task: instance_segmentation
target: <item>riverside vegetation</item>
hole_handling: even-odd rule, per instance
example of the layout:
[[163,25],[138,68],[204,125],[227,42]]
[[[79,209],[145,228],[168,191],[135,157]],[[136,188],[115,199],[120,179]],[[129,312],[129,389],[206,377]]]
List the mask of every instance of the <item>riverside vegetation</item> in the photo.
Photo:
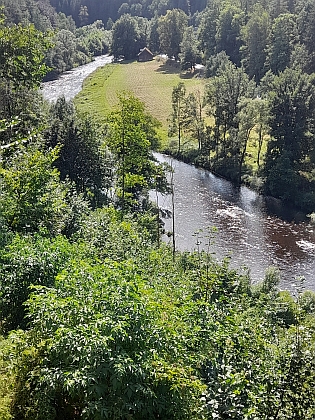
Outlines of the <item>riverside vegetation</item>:
[[[147,198],[150,188],[165,193],[169,191],[166,175],[167,168],[155,162],[151,150],[159,144],[159,122],[149,114],[142,102],[132,93],[119,93],[115,106],[101,123],[80,112],[63,98],[50,105],[45,103],[38,92],[40,81],[48,69],[43,63],[51,44],[44,34],[32,26],[8,26],[0,23],[0,86],[2,91],[0,133],[0,391],[0,415],[3,420],[148,419],[261,419],[288,420],[313,419],[315,415],[315,333],[314,329],[315,293],[303,290],[303,279],[298,279],[300,286],[295,297],[278,289],[279,274],[271,267],[260,284],[252,285],[248,275],[229,268],[229,259],[217,261],[211,250],[212,236],[208,236],[209,252],[182,253],[175,252],[159,240],[161,226],[157,211]],[[312,100],[312,87],[307,76],[291,69],[269,80],[271,85],[277,81],[290,86],[290,76],[295,75],[296,98],[301,100],[299,86]],[[294,156],[295,164],[312,163],[311,156],[305,157],[309,132],[304,132],[303,119],[298,127],[302,142],[283,144]],[[181,126],[181,114],[178,107],[186,91],[180,83],[172,92],[174,130]],[[212,117],[218,132],[228,140],[238,126],[226,127],[230,120],[217,120],[219,104],[214,103]],[[244,93],[251,88],[244,75],[223,58],[225,68],[239,78]],[[218,159],[230,145],[217,142],[212,152]],[[208,94],[209,99],[224,75],[218,73]],[[272,97],[274,106],[283,104]],[[305,115],[311,109],[305,101]],[[296,108],[296,122],[301,119]],[[177,139],[180,151],[184,145]],[[273,149],[283,158],[280,149]]]

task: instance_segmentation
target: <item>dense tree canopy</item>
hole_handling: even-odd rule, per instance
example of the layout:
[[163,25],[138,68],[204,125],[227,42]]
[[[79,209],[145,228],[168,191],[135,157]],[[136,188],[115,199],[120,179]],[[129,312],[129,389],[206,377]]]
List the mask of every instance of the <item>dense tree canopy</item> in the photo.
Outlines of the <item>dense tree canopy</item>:
[[[305,186],[308,182],[303,175],[303,169],[307,168],[312,170],[313,165],[309,160],[310,155],[312,155],[314,147],[314,118],[315,96],[314,82],[313,77],[304,74],[299,70],[286,69],[283,73],[273,79],[273,88],[270,93],[270,111],[271,115],[270,128],[271,140],[268,145],[268,151],[265,168],[267,178],[266,181],[266,187],[268,192],[273,195],[291,201],[298,203],[301,199],[300,192],[304,190]],[[312,200],[309,196],[310,202],[304,204],[312,207]],[[306,190],[312,190],[313,186]]]
[[61,97],[51,107],[49,119],[49,128],[45,133],[46,144],[50,149],[60,145],[60,152],[54,163],[60,173],[60,177],[63,181],[68,180],[73,181],[77,192],[83,195],[90,202],[93,207],[101,205],[108,200],[108,196],[111,185],[111,174],[110,159],[103,145],[101,129],[88,118],[77,115],[72,102],[68,103]]
[[113,39],[111,47],[111,52],[115,58],[123,57],[127,60],[135,58],[139,52],[141,48],[145,48],[147,41],[144,35],[139,26],[137,18],[133,17],[129,14],[125,14],[117,20],[113,26]]
[[32,24],[25,27],[20,24],[8,27],[2,22],[0,25],[0,80],[5,82],[9,88],[15,89],[23,87],[28,88],[38,87],[44,76],[47,72],[47,68],[44,63],[45,52],[50,44],[49,37],[45,34],[36,30]]

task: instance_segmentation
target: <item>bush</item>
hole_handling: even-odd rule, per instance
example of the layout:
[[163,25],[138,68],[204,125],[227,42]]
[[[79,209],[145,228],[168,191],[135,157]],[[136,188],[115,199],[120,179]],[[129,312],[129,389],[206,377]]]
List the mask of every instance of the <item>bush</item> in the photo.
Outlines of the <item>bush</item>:
[[44,238],[39,235],[32,237],[23,237],[16,235],[10,244],[9,244],[0,251],[0,327],[2,331],[6,333],[13,329],[21,328],[25,328],[27,324],[24,303],[29,297],[31,285],[38,285],[53,286],[55,277],[64,266],[67,260],[76,254],[76,251],[65,238],[59,237],[52,239]]

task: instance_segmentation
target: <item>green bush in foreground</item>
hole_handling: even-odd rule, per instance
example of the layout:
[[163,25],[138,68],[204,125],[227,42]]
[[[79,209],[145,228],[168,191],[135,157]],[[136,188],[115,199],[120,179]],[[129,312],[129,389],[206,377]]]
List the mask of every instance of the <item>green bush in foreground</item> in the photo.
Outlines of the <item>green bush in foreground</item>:
[[11,293],[2,302],[8,304],[6,314],[2,319],[2,326],[9,325],[12,307],[7,303],[16,296],[21,309],[27,299],[24,321],[28,322],[28,331],[12,332],[0,348],[0,382],[6,385],[0,389],[0,407],[4,418],[21,420],[130,419],[221,419],[274,420],[313,419],[315,414],[314,293],[306,292],[296,301],[287,293],[279,292],[277,286],[279,279],[277,271],[269,270],[263,283],[252,288],[248,277],[230,269],[228,259],[220,263],[207,253],[179,253],[174,256],[167,245],[156,248],[152,218],[148,215],[124,215],[113,208],[103,208],[93,212],[82,221],[81,228],[70,240],[60,237],[49,239],[38,235],[25,237],[17,236],[3,249],[1,256]]
[[[157,303],[155,291],[146,285],[137,272],[138,268],[132,261],[120,263],[108,260],[96,265],[86,262],[74,263],[58,276],[55,287],[51,288],[38,287],[28,303],[34,327],[30,335],[30,343],[34,351],[32,356],[23,360],[25,371],[22,375],[15,405],[17,418],[30,419],[112,419],[197,418],[202,406],[199,398],[204,388],[190,360],[188,345],[191,333],[187,331],[188,325],[180,320],[179,313],[183,311],[179,307],[176,314],[172,314],[166,302]],[[163,320],[164,315],[171,318]]]

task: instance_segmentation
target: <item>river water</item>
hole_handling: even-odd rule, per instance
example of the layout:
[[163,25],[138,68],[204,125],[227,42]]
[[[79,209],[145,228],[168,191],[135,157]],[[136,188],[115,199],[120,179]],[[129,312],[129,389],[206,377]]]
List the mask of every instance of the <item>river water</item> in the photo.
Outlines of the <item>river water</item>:
[[[306,221],[296,220],[301,219],[299,214],[284,207],[276,200],[264,198],[245,187],[237,188],[227,181],[217,177],[207,171],[171,159],[161,154],[156,154],[157,159],[172,164],[174,171],[173,181],[174,185],[175,217],[175,240],[177,249],[190,251],[209,248],[216,258],[221,259],[226,256],[230,257],[232,267],[241,269],[245,266],[249,269],[252,280],[256,282],[263,279],[265,271],[269,266],[279,267],[281,278],[281,288],[295,291],[300,276],[305,278],[304,284],[305,288],[315,290],[315,227]],[[60,95],[64,95],[67,100],[72,99],[81,89],[83,80],[97,68],[111,62],[111,56],[100,56],[94,61],[64,74],[59,79],[43,83],[42,90],[45,98],[54,102]],[[159,196],[159,205],[166,213],[172,210],[172,196]],[[172,218],[164,217],[166,231],[173,231]],[[156,199],[153,193],[152,200]],[[165,235],[165,240],[170,240]]]
[[[305,221],[295,222],[293,218],[301,219],[302,215],[281,205],[277,199],[266,199],[246,187],[236,188],[229,182],[212,174],[208,171],[177,161],[160,154],[155,154],[156,158],[161,162],[166,162],[173,166],[174,172],[173,178],[175,211],[175,241],[177,249],[191,251],[199,249],[210,249],[219,260],[225,257],[230,257],[231,266],[235,268],[241,268],[245,266],[250,270],[251,277],[254,282],[262,280],[266,269],[270,266],[278,267],[281,275],[281,288],[294,291],[301,284],[297,280],[301,275],[305,277],[304,286],[309,289],[315,290],[315,227]],[[172,209],[172,197],[159,195],[158,200],[159,206],[163,213],[170,213]],[[173,232],[172,217],[163,218],[166,231]],[[274,214],[282,214],[287,220]],[[164,238],[172,243],[172,239]],[[156,199],[154,194],[151,199]]]
[[51,102],[55,102],[59,96],[63,95],[67,101],[68,100],[73,99],[75,95],[79,93],[82,88],[82,84],[85,78],[95,70],[99,67],[108,64],[112,62],[112,56],[104,55],[96,57],[95,56],[95,60],[87,64],[66,72],[61,75],[58,79],[46,82],[42,84],[42,91],[45,98]]

